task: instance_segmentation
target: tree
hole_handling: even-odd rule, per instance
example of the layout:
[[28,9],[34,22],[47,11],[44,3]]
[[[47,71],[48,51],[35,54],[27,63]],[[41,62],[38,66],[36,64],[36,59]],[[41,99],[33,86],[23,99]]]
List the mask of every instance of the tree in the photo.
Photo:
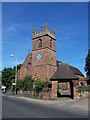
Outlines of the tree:
[[20,90],[24,89],[23,88],[23,81],[22,80],[18,80],[16,85],[17,91]]
[[24,92],[26,90],[32,90],[33,88],[33,80],[31,76],[27,75],[24,77],[23,84],[23,88]]
[[86,74],[89,78],[90,80],[90,50],[89,48],[88,53],[86,57],[86,61],[85,68],[84,68],[86,72]]
[[43,88],[42,81],[38,78],[37,77],[34,81],[35,90],[38,92],[42,90]]
[[[21,68],[22,64],[18,64],[17,66],[17,70],[19,70]],[[16,71],[16,66],[15,67],[14,65],[13,70]]]
[[12,78],[13,80],[15,75],[13,74],[15,74],[12,68],[4,68],[2,72],[2,84],[6,86],[7,89],[10,88],[10,87],[12,83]]
[[[4,68],[2,71],[2,84],[6,86],[6,89],[11,88],[13,80],[15,80],[15,72],[16,68],[15,70],[16,66],[12,67],[14,68]],[[21,66],[21,64],[17,65],[17,70],[19,70]]]
[[51,83],[47,81],[43,81],[42,84],[43,89],[48,89],[50,84]]

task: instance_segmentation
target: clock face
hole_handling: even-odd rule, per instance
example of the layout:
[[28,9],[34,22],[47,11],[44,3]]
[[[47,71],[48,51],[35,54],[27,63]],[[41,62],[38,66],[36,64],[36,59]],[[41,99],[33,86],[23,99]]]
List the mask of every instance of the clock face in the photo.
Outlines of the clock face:
[[39,60],[43,57],[42,56],[39,52],[36,56],[36,59]]

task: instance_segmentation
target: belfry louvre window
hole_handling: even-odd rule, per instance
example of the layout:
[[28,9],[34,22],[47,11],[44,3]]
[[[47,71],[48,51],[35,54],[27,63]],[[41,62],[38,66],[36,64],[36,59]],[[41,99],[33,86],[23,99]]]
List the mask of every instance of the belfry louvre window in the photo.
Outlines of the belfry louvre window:
[[41,48],[42,46],[42,41],[43,40],[39,39],[38,44],[38,48]]

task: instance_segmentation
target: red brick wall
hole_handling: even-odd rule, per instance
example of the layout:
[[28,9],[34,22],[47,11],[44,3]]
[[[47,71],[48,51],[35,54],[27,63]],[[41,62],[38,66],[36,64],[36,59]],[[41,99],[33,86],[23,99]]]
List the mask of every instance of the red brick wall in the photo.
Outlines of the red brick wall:
[[[44,52],[46,55],[47,52],[45,51],[51,51],[49,52],[53,54],[50,56],[46,56],[48,55],[43,56],[41,60],[38,61],[36,58],[36,54],[39,52],[35,51],[32,53],[31,66],[28,66],[28,61],[30,61],[29,58],[30,58],[29,55],[26,59],[19,72],[19,79],[23,79],[25,75],[32,75],[33,79],[36,75],[37,76],[43,80],[46,80],[46,78],[50,78],[55,72],[57,68],[56,65],[56,63],[55,52],[51,52],[53,51],[46,49],[48,50],[41,50],[40,53],[44,55]],[[53,56],[53,60],[52,58]]]
[[32,60],[31,55],[30,53],[29,53],[25,60],[23,64],[18,72],[18,79],[21,80],[28,74],[30,74],[30,67],[31,65],[29,64],[32,64],[31,58]]
[[[56,52],[53,51],[47,48],[43,49],[35,51],[32,52],[32,66],[39,65],[43,65],[50,64],[56,66]],[[42,58],[39,60],[37,60],[36,56],[38,53],[42,55]]]
[[80,80],[76,80],[74,83],[74,86],[80,85],[82,81],[84,84],[86,81],[85,82],[85,77],[84,76],[76,75],[79,79]]
[[57,85],[58,81],[52,81],[52,89],[51,93],[52,95],[52,99],[57,99]]
[[42,80],[45,80],[50,78],[55,72],[57,68],[55,66],[47,65],[38,65],[40,66],[35,66],[31,67],[31,74],[33,78],[38,77]]
[[[80,79],[78,80],[74,80],[74,87],[81,85],[81,81],[84,85],[86,82],[85,77],[83,76],[78,75],[74,74]],[[69,82],[65,82],[63,83],[59,83],[59,88],[63,89],[64,90],[70,89],[70,85]]]
[[[50,48],[50,43],[51,37],[47,36],[45,36],[38,38],[34,39],[33,38],[32,45],[33,50],[35,50],[39,49],[38,46],[39,39],[43,40],[42,41],[42,48],[46,48],[46,47]],[[52,37],[52,49],[55,50],[56,50],[56,42]]]

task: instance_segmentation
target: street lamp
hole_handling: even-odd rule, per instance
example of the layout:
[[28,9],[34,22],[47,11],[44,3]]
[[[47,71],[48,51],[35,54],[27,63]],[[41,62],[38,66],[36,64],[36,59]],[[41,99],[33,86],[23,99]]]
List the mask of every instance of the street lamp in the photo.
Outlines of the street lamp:
[[[15,57],[16,64],[15,75],[15,83],[12,85],[15,85],[15,94],[17,94],[16,90],[17,80],[17,58]],[[14,57],[14,55],[11,55],[11,57]]]

